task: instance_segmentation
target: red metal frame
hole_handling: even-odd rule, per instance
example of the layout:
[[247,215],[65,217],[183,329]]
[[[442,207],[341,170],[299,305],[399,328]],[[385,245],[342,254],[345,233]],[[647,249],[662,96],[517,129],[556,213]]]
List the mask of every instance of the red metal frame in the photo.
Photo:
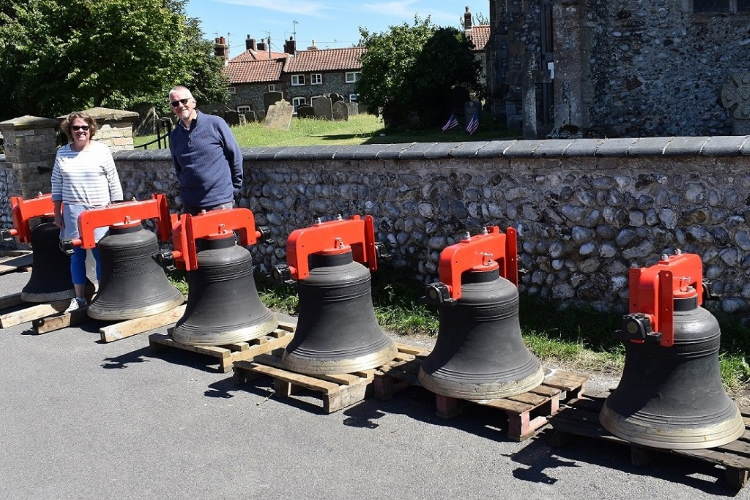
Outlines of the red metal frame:
[[694,254],[680,254],[670,256],[647,268],[633,268],[629,270],[629,313],[643,313],[650,319],[653,331],[661,333],[660,344],[665,347],[670,347],[674,344],[673,301],[675,297],[686,298],[697,296],[697,302],[699,306],[703,303],[702,268],[701,258]]
[[487,228],[488,233],[476,235],[445,248],[440,254],[439,269],[439,275],[440,281],[447,285],[452,299],[457,300],[461,298],[461,277],[463,272],[471,270],[484,271],[498,268],[500,275],[518,286],[517,239],[517,231],[509,226],[504,234],[496,225]]
[[36,198],[26,199],[16,196],[10,197],[11,213],[14,227],[8,231],[9,235],[16,237],[19,242],[24,243],[31,243],[31,231],[29,226],[29,222],[33,217],[48,216],[54,216],[54,204],[50,194],[40,194]]
[[136,201],[119,203],[103,208],[89,210],[82,212],[78,219],[79,239],[72,240],[73,246],[79,246],[86,249],[94,248],[96,244],[94,237],[94,229],[101,227],[127,227],[140,224],[141,220],[150,219],[157,219],[158,227],[157,235],[160,241],[164,242],[169,241],[171,233],[171,219],[165,194],[154,194],[150,200]]
[[178,267],[187,271],[198,269],[196,240],[202,238],[211,239],[234,238],[234,231],[238,232],[242,246],[255,245],[263,235],[256,228],[253,212],[245,208],[236,208],[210,211],[194,216],[187,214],[179,216],[173,214],[172,234],[173,250],[172,255]]
[[345,253],[351,251],[353,255],[353,259],[367,266],[372,271],[377,270],[376,246],[373,217],[368,215],[362,218],[357,214],[346,220],[337,220],[316,224],[312,226],[295,230],[289,235],[286,246],[287,262],[292,277],[298,281],[309,277],[309,266],[308,259],[310,255],[318,253],[333,254]]

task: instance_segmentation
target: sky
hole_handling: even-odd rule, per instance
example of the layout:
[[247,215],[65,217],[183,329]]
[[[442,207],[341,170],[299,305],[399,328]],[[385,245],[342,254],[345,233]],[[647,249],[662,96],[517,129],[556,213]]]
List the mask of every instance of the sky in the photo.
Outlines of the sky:
[[349,0],[190,0],[187,5],[187,15],[201,19],[201,27],[206,38],[211,39],[221,36],[229,39],[231,58],[245,51],[245,39],[248,34],[257,40],[267,37],[270,33],[273,51],[283,51],[283,41],[288,39],[296,28],[297,49],[304,49],[314,41],[318,48],[350,47],[358,42],[360,25],[372,32],[386,31],[389,26],[406,22],[411,24],[416,13],[421,17],[430,15],[434,24],[458,28],[466,6],[469,6],[474,15],[480,14],[489,19],[489,0],[402,0],[398,1],[362,0],[353,2]]

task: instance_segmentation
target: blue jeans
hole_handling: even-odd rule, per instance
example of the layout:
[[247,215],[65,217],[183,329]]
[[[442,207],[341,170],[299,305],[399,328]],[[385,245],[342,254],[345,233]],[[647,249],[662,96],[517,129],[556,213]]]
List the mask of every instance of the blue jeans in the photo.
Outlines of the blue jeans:
[[[79,247],[76,247],[70,261],[70,265],[73,285],[83,285],[87,282],[85,261],[86,259],[86,250]],[[101,265],[98,247],[91,250],[92,251],[96,264],[96,271],[97,281],[100,281],[101,277]]]

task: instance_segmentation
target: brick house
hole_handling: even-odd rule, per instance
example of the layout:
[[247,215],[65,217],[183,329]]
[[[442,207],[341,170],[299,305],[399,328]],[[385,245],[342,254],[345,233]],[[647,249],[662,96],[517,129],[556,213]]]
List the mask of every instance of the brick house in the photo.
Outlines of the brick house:
[[492,114],[510,127],[522,130],[526,137],[540,137],[548,135],[579,134],[595,137],[616,136],[730,135],[736,125],[721,100],[722,87],[735,75],[750,73],[750,0],[490,0],[491,37],[488,46],[488,88]]
[[481,69],[480,76],[480,83],[482,87],[486,86],[487,53],[486,48],[491,32],[489,24],[483,24],[473,25],[472,16],[468,6],[464,14],[464,32],[467,38],[472,42],[475,58],[479,61]]
[[246,42],[246,51],[227,61],[224,71],[229,80],[231,97],[229,106],[238,111],[255,111],[259,118],[264,115],[263,94],[269,91],[278,91],[283,93],[285,99],[297,107],[304,104],[310,104],[314,97],[334,92],[343,95],[347,101],[356,102],[358,98],[356,85],[361,73],[360,57],[365,49],[359,47],[331,49],[318,49],[313,46],[303,51],[297,51],[294,40],[287,40],[284,45],[285,53],[267,51],[265,45],[257,44],[249,37]]

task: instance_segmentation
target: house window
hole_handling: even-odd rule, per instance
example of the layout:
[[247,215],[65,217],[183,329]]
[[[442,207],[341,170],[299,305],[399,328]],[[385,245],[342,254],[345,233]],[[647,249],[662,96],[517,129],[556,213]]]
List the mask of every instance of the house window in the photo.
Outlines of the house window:
[[750,12],[750,0],[693,0],[693,13],[700,13],[713,14],[722,13],[727,13]]
[[236,109],[238,113],[250,112],[252,110],[251,106],[248,106],[244,105],[242,106],[238,106]]
[[236,87],[232,86],[229,86],[228,88],[228,92],[231,94],[236,94]]
[[269,92],[273,92],[277,90],[276,88],[276,84],[269,84],[268,86],[268,90]]
[[350,94],[349,97],[349,101],[353,103],[359,102],[358,101],[359,94]]
[[322,74],[311,74],[311,85],[319,85],[323,83],[322,78]]
[[297,112],[298,107],[306,104],[306,98],[304,97],[294,97],[292,100],[293,108],[294,106],[294,111]]
[[301,86],[305,85],[305,75],[301,74],[296,74],[298,75],[292,75],[291,78],[291,85],[294,86]]
[[346,72],[345,75],[345,82],[348,83],[355,83],[359,81],[361,76],[361,72]]

